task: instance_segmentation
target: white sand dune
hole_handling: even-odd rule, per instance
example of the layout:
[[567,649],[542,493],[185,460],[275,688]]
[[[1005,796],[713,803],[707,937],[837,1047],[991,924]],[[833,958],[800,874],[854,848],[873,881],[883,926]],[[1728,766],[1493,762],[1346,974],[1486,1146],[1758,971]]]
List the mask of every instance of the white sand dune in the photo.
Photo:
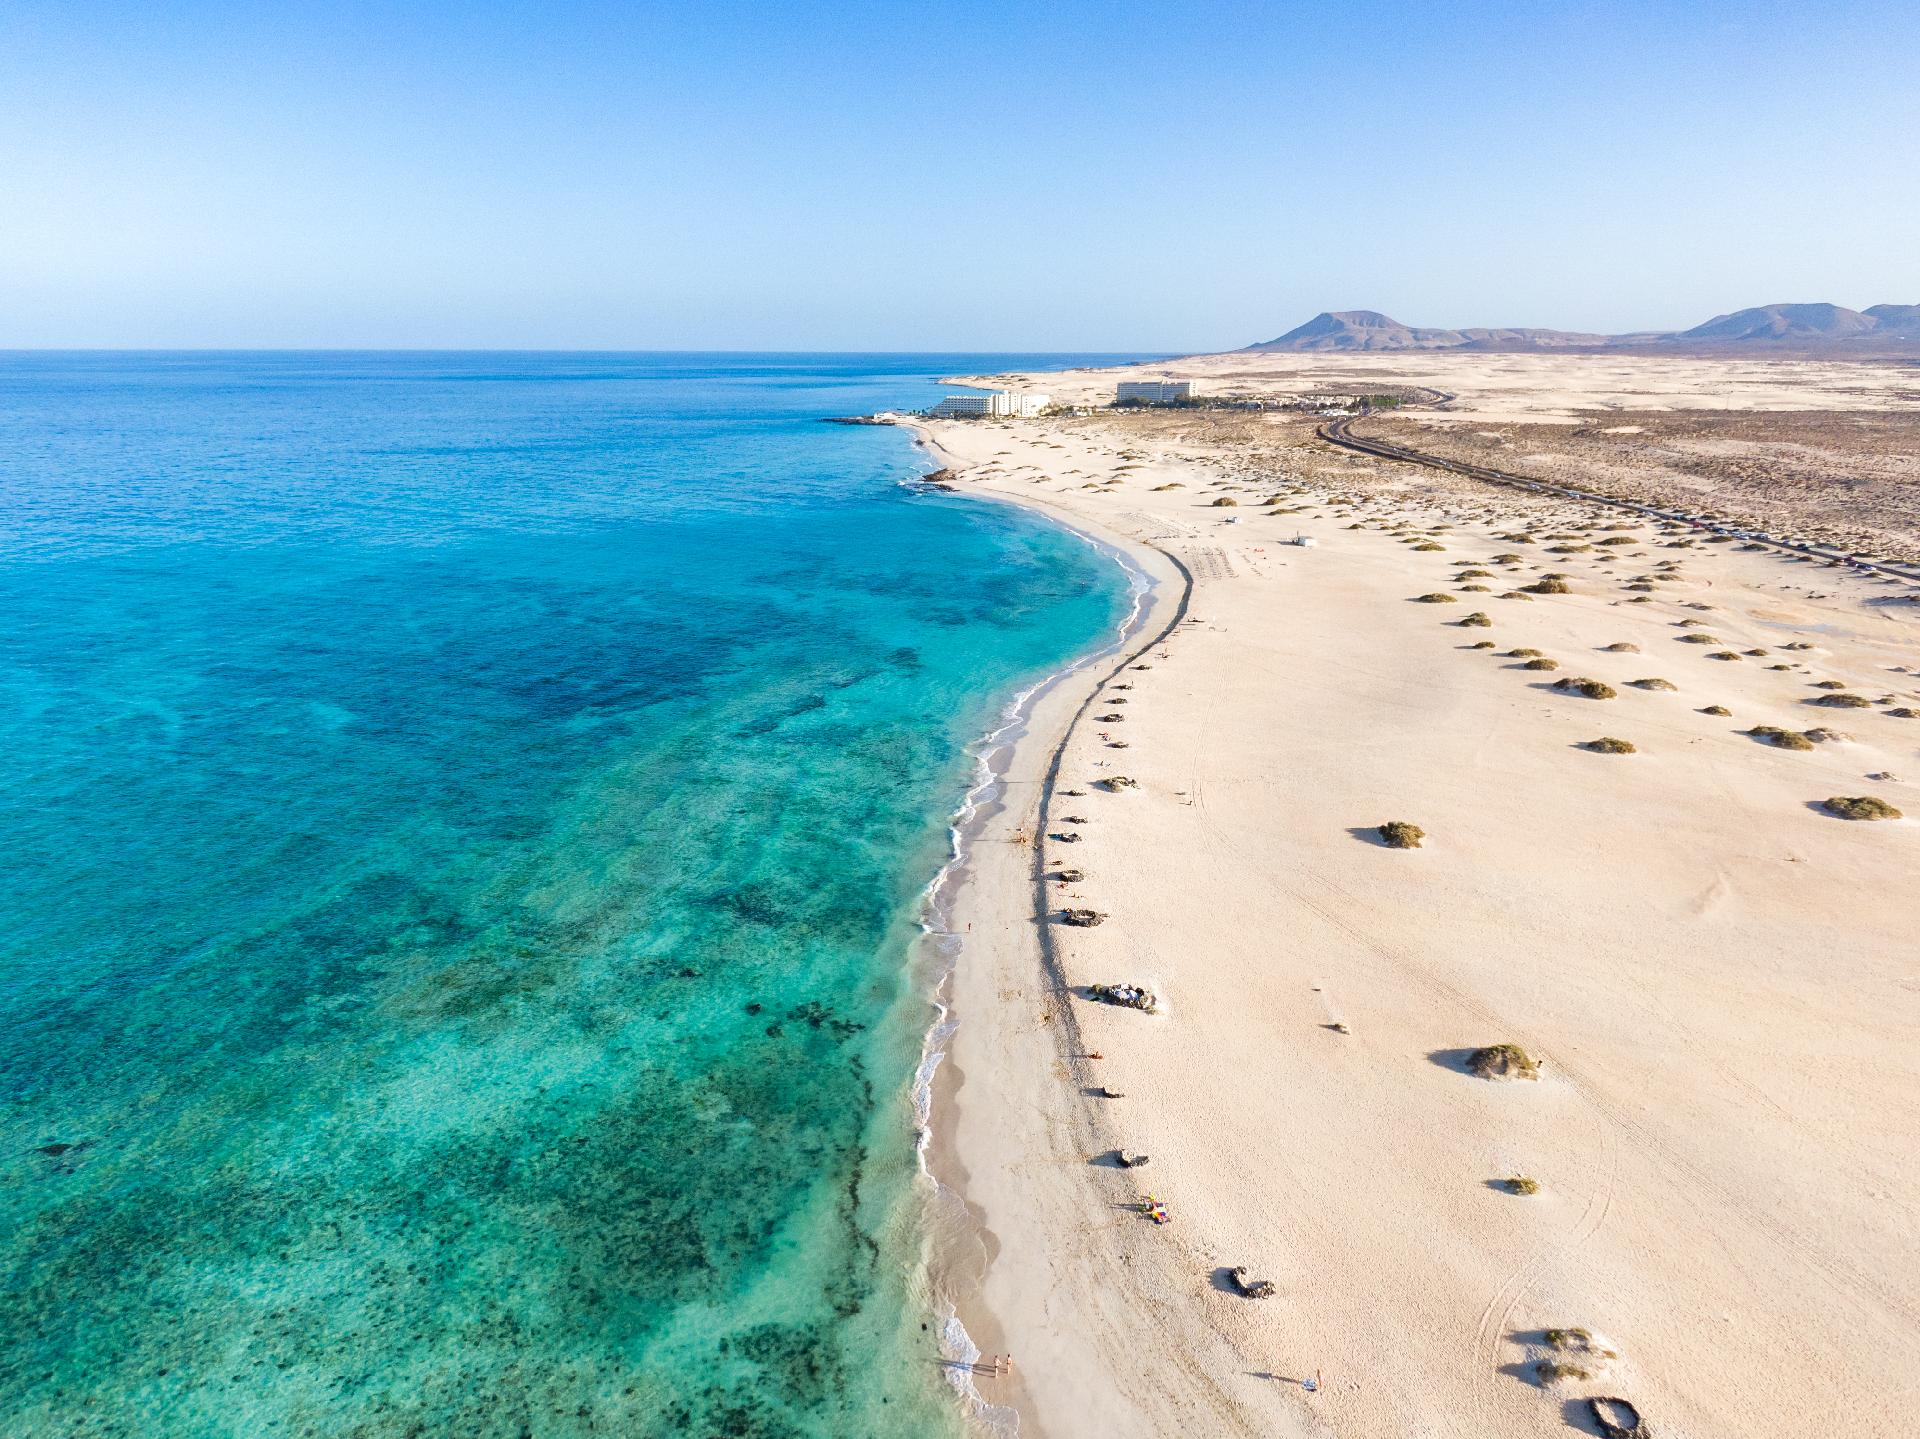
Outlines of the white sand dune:
[[[1394,481],[1359,463],[1274,515],[1258,505],[1274,484],[1221,480],[1225,461],[1132,434],[1123,419],[934,427],[962,484],[1044,507],[1129,545],[1163,581],[1152,626],[1164,625],[1193,574],[1188,616],[1076,716],[1093,680],[1045,700],[962,905],[953,1064],[944,1076],[935,1167],[961,1185],[984,1230],[984,1274],[962,1311],[986,1351],[1015,1354],[1017,1379],[981,1382],[1035,1435],[1295,1434],[1521,1436],[1580,1430],[1585,1395],[1627,1395],[1663,1435],[1907,1435],[1920,1332],[1920,821],[1847,823],[1815,808],[1828,795],[1875,794],[1920,817],[1920,719],[1810,705],[1820,679],[1920,706],[1920,613],[1887,584],[1729,546],[1662,549],[1646,524],[1632,546],[1553,556],[1493,535],[1590,529],[1594,511]],[[1077,832],[1041,856],[1086,872],[1047,898],[1107,915],[1096,929],[1049,928],[1065,985],[1137,978],[1169,1000],[1159,1016],[1102,1007],[1057,986],[1036,939],[1032,835]],[[1588,1328],[1616,1358],[1581,1360],[1593,1377],[1540,1382],[1545,1329]],[[1464,1072],[1463,1051],[1504,1041],[1542,1058],[1538,1081],[1489,1082]],[[1739,733],[1758,723],[1849,734],[1793,753]],[[1372,829],[1393,818],[1425,828],[1423,849],[1384,849]],[[1496,401],[1501,371],[1574,364],[1568,357],[1482,357]],[[1248,1301],[1222,1281],[1233,1264],[1278,1285],[1276,1298]],[[1567,573],[1573,594],[1499,598],[1549,568]],[[1624,584],[1669,559],[1681,568],[1638,605]],[[1550,688],[1568,675],[1605,680],[1617,697],[1591,701]],[[1383,524],[1454,525],[1422,552]],[[1151,1190],[1174,1219],[1159,1228],[1126,1207]],[[1371,485],[1380,498],[1348,513],[1324,496]],[[1097,1162],[1117,1144],[1152,1156],[1136,1171]],[[1560,669],[1528,672],[1501,650],[1542,650]],[[1063,746],[1046,824],[1037,811],[1055,744]],[[1719,645],[1679,643],[1684,619],[1705,620]],[[1464,566],[1493,570],[1486,593],[1459,590]],[[1632,741],[1631,756],[1580,748],[1603,735]],[[1524,1174],[1541,1188],[1524,1198],[1499,1183]],[[1097,783],[1119,772],[1139,787],[1111,794]],[[1471,390],[1450,356],[1447,389]],[[1480,609],[1491,629],[1453,623]]]

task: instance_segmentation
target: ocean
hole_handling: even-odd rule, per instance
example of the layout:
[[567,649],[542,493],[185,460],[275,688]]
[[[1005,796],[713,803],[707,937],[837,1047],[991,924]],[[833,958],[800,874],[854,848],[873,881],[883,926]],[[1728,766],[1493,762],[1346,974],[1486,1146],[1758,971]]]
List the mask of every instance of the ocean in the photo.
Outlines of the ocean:
[[820,416],[930,403],[938,374],[1120,356],[304,354],[0,354],[0,1435],[16,1436],[921,1436],[958,1430],[924,1280],[912,1089],[931,1012],[916,936],[984,735],[1020,690],[1112,637],[1131,604],[1123,570],[1081,538],[1014,508],[926,490],[906,431],[821,425]]

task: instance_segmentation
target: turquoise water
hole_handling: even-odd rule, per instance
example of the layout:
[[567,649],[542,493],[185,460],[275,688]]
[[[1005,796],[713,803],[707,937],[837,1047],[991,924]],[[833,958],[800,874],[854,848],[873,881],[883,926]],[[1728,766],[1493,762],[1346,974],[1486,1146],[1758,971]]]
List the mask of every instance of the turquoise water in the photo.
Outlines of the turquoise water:
[[905,964],[923,888],[947,856],[947,818],[971,778],[967,749],[1015,689],[1110,634],[1127,606],[1121,573],[1080,541],[1018,512],[900,485],[920,468],[903,432],[819,425],[818,415],[929,401],[932,376],[1012,357],[349,355],[0,356],[0,1402],[0,1434],[14,1435],[921,1435],[954,1426],[914,1273],[915,1168],[908,1091],[929,1011]]

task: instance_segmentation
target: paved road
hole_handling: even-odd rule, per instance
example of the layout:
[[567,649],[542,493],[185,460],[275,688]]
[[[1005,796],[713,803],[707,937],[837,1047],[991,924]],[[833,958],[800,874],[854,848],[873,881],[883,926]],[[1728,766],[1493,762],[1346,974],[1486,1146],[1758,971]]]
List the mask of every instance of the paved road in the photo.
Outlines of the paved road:
[[1860,557],[1832,548],[1780,538],[1748,530],[1702,515],[1641,504],[1415,451],[1404,446],[1350,433],[1355,417],[1340,417],[1318,427],[1318,436],[1329,444],[1368,455],[1440,469],[1487,482],[1581,500],[1649,517],[1684,523],[1702,531],[1729,535],[1775,549],[1848,566],[1856,570],[1882,575],[1920,587],[1920,568]]

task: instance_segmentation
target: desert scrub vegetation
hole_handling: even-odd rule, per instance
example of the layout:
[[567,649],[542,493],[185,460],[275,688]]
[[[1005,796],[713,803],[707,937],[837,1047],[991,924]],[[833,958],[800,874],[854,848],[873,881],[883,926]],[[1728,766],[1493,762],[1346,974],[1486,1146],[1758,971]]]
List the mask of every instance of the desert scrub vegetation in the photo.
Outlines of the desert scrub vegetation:
[[1721,643],[1717,637],[1703,631],[1695,630],[1676,637],[1676,642],[1685,644],[1708,645]]
[[1439,603],[1457,603],[1457,596],[1442,592],[1430,592],[1416,597],[1416,602],[1432,604]]
[[1456,583],[1472,580],[1492,577],[1491,572],[1485,569],[1469,568],[1462,571],[1454,577]]
[[1617,1353],[1595,1338],[1588,1329],[1577,1328],[1549,1328],[1543,1331],[1543,1341],[1554,1357],[1539,1360],[1534,1366],[1537,1377],[1545,1384],[1564,1379],[1583,1381],[1592,1379],[1618,1357]]
[[1430,541],[1426,541],[1421,543],[1413,545],[1412,549],[1416,552],[1444,552],[1445,546]]
[[1548,672],[1558,670],[1559,662],[1551,658],[1538,656],[1523,662],[1520,666],[1521,670],[1529,671]]
[[1777,748],[1798,751],[1811,751],[1815,746],[1814,742],[1808,735],[1771,725],[1757,725],[1743,732],[1752,738]]
[[1539,1182],[1528,1176],[1516,1176],[1508,1177],[1503,1183],[1508,1192],[1516,1195],[1527,1196],[1538,1194],[1540,1187]]
[[1470,650],[1486,650],[1494,648],[1494,642],[1487,640],[1481,640],[1465,647]]
[[1489,1079],[1538,1079],[1540,1062],[1518,1045],[1510,1043],[1499,1043],[1474,1050],[1468,1055],[1467,1066],[1470,1072],[1479,1077]]
[[1462,593],[1491,593],[1489,587],[1475,583],[1469,583],[1458,586]]
[[1476,611],[1465,616],[1455,623],[1461,627],[1491,627],[1493,622],[1485,613]]
[[1425,837],[1425,831],[1417,825],[1409,822],[1396,820],[1387,822],[1378,827],[1378,834],[1383,844],[1390,848],[1408,849],[1421,847]]
[[1492,556],[1490,563],[1506,565],[1522,563],[1524,557],[1516,553],[1503,553]]
[[1593,1379],[1593,1372],[1588,1368],[1567,1360],[1540,1360],[1534,1366],[1536,1375],[1543,1384],[1564,1380],[1584,1382]]
[[1603,647],[1603,652],[1614,653],[1641,653],[1640,648],[1636,645],[1629,642],[1614,642]]
[[1568,594],[1572,592],[1564,579],[1554,578],[1543,578],[1533,584],[1522,587],[1523,591],[1532,594],[1551,595]]
[[1649,691],[1677,691],[1677,686],[1664,678],[1654,677],[1633,680],[1628,682],[1632,687]]
[[1829,812],[1841,818],[1855,821],[1896,820],[1902,818],[1902,812],[1881,799],[1871,796],[1833,796],[1823,801],[1823,807]]
[[1739,662],[1742,658],[1737,652],[1729,650],[1721,650],[1706,656],[1710,659],[1723,662]]
[[1629,741],[1615,737],[1605,736],[1582,744],[1582,748],[1594,753],[1626,755],[1636,753],[1636,747]]
[[1815,706],[1834,708],[1868,708],[1873,703],[1861,695],[1844,692],[1832,692],[1809,698],[1804,703]]
[[1500,593],[1499,598],[1504,599],[1514,599],[1526,601],[1531,601],[1534,596],[1519,590]]
[[1238,503],[1237,499],[1230,497],[1220,497],[1212,501],[1212,507],[1237,507]]
[[1556,682],[1552,688],[1565,693],[1575,694],[1591,699],[1602,700],[1615,698],[1617,693],[1609,684],[1587,677],[1568,677]]
[[1518,647],[1505,652],[1505,658],[1524,659],[1540,657],[1544,653],[1536,648],[1526,647]]
[[1731,711],[1727,707],[1717,704],[1713,704],[1701,708],[1698,713],[1719,717],[1731,717]]
[[1585,1354],[1606,1359],[1618,1358],[1617,1354],[1597,1343],[1589,1330],[1583,1327],[1549,1328],[1544,1331],[1543,1338],[1546,1346],[1557,1352]]

